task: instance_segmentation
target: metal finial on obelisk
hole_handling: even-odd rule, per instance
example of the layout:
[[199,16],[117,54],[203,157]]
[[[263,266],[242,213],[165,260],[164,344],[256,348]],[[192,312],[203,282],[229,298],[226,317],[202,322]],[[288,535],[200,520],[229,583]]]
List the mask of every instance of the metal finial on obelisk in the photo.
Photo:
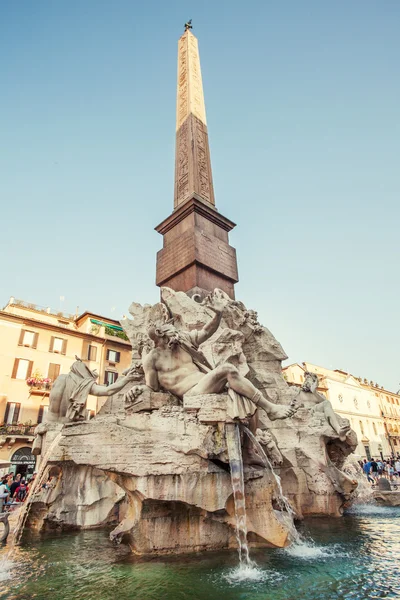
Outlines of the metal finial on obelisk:
[[188,20],[185,24],[185,31],[187,31],[193,28],[192,25],[192,19]]

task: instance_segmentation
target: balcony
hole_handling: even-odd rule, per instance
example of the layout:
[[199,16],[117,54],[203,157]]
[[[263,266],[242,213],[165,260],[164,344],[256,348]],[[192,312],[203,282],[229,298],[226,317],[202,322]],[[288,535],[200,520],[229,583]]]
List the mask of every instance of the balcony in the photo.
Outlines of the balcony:
[[25,436],[23,437],[30,436],[34,436],[34,431],[37,425],[11,424],[0,425],[0,436]]
[[38,395],[42,396],[47,395],[51,392],[52,383],[46,383],[48,384],[34,385],[29,385],[29,395]]
[[49,394],[53,383],[52,379],[42,377],[38,370],[33,375],[26,380],[26,382],[29,388],[29,394],[37,394],[42,395]]
[[22,442],[29,443],[33,442],[34,438],[34,431],[37,425],[11,424],[0,425],[0,450],[5,445],[10,449],[16,443]]

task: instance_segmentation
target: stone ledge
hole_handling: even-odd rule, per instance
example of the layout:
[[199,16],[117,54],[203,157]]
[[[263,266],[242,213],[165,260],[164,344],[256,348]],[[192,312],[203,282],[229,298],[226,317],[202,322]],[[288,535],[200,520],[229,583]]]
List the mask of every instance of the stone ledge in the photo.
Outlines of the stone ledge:
[[231,421],[227,415],[227,405],[228,395],[224,393],[225,394],[215,394],[185,395],[183,399],[183,407],[186,412],[196,412],[198,420],[203,423],[214,423]]
[[179,402],[177,398],[172,395],[168,393],[160,392],[143,392],[137,399],[135,403],[131,406],[126,408],[126,414],[131,414],[144,411],[150,411],[157,410],[165,406],[178,406]]

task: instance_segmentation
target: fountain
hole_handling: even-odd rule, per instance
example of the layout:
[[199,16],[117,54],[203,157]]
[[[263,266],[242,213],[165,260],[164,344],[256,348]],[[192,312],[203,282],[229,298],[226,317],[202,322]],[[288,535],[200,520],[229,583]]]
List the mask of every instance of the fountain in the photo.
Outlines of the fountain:
[[[68,403],[51,393],[49,419],[38,430],[43,460],[36,486],[40,485],[46,464],[58,468],[59,476],[55,488],[37,495],[32,490],[16,531],[19,540],[24,525],[40,531],[55,527],[59,530],[113,526],[111,541],[127,543],[135,554],[150,555],[173,554],[238,547],[243,564],[249,561],[249,547],[284,547],[299,539],[293,521],[308,515],[339,515],[349,496],[341,481],[352,481],[340,469],[340,462],[331,448],[336,443],[342,457],[352,452],[355,442],[351,430],[343,442],[314,401],[313,392],[304,390],[296,397],[281,376],[280,365],[285,354],[273,335],[257,321],[256,314],[217,290],[199,304],[184,293],[162,288],[162,302],[153,306],[132,304],[130,311],[132,318],[123,320],[122,324],[132,344],[133,359],[131,368],[113,395],[109,395],[98,414],[88,422],[80,420],[87,396],[75,401],[73,412],[66,410]],[[151,366],[161,344],[164,352],[185,352],[190,358],[194,376],[201,384],[201,389],[170,389],[162,371],[155,376]],[[95,380],[88,368],[79,364],[73,367],[75,385],[88,390]],[[241,448],[240,427],[255,446],[258,462],[246,446]],[[63,413],[56,416],[56,406],[63,406]],[[271,465],[279,463],[279,476]],[[163,381],[162,391],[153,382]],[[201,348],[193,342],[201,339]]]

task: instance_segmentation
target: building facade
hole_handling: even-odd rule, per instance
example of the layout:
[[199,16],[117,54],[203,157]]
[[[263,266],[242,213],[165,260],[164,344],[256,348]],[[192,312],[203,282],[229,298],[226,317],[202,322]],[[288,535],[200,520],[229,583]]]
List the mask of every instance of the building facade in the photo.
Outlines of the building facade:
[[400,451],[400,446],[398,438],[400,421],[399,402],[399,395],[380,389],[372,382],[356,377],[344,371],[327,369],[310,363],[305,362],[301,364],[296,363],[283,368],[283,375],[289,384],[301,386],[304,381],[304,375],[306,371],[317,374],[319,381],[319,391],[329,399],[335,412],[350,421],[352,429],[356,432],[359,442],[354,456],[358,459],[371,458],[387,458]]
[[[35,459],[31,453],[35,427],[44,420],[48,407],[51,387],[58,375],[68,373],[77,356],[83,360],[92,371],[96,370],[99,375],[99,382],[108,385],[116,381],[117,377],[131,364],[131,346],[118,321],[88,312],[78,315],[65,314],[12,298],[0,312],[0,460],[11,462],[10,470],[25,474],[34,473]],[[87,418],[94,416],[106,399],[89,396],[87,407]]]

